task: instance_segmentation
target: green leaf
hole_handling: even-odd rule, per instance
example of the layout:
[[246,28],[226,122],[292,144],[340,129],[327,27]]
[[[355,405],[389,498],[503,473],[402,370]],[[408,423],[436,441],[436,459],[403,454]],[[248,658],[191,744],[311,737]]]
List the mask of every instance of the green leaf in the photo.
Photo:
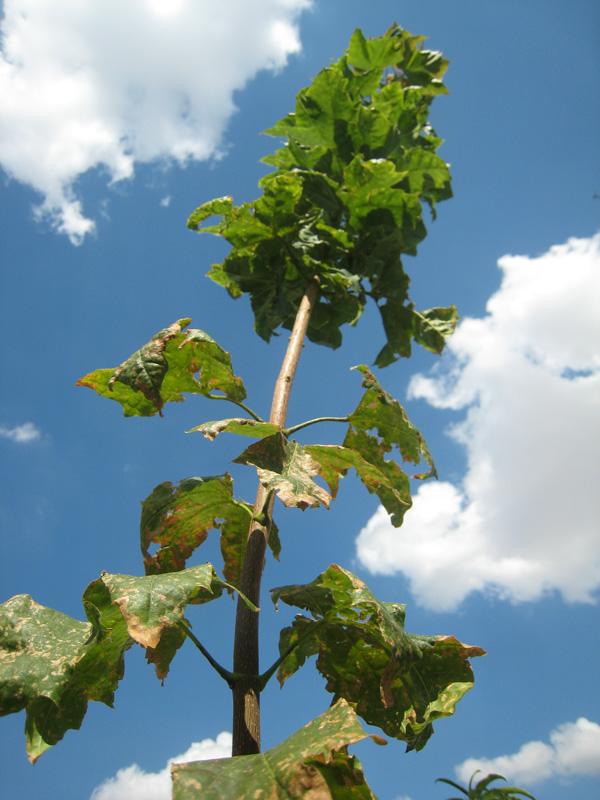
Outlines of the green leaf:
[[[441,80],[447,64],[440,54],[422,49],[424,40],[393,25],[385,35],[369,41],[356,30],[346,55],[326,68],[296,97],[295,110],[265,132],[288,141],[264,161],[276,169],[259,182],[264,194],[255,201],[235,207],[227,197],[203,205],[190,217],[190,228],[222,235],[233,247],[223,263],[213,265],[208,275],[236,298],[249,293],[257,332],[266,342],[281,327],[290,329],[307,285],[318,277],[321,291],[306,334],[311,341],[334,348],[341,344],[343,324],[356,324],[370,295],[381,307],[387,341],[376,362],[380,367],[393,362],[398,355],[409,355],[412,336],[429,348],[433,337],[414,320],[408,296],[408,277],[403,271],[401,255],[417,253],[417,247],[427,233],[422,217],[423,202],[434,212],[435,203],[451,197],[449,166],[435,153],[441,143],[428,122],[429,106],[436,95],[446,92]],[[201,228],[201,223],[216,213],[222,217],[219,224]],[[396,321],[396,309],[404,309],[402,326]]]
[[433,308],[419,313],[415,312],[415,328],[414,337],[416,341],[430,351],[440,355],[445,345],[445,339],[453,334],[460,317],[455,306],[451,306],[447,308]]
[[[305,797],[321,800],[376,800],[365,781],[360,762],[346,752],[348,746],[367,737],[350,705],[341,700],[323,714],[280,744],[261,754],[172,765],[173,800],[196,800],[199,796],[206,800],[223,800],[231,798],[269,798],[280,800]],[[377,744],[386,744],[378,737],[372,737]]]
[[[28,756],[32,764],[46,750],[62,739],[67,730],[80,728],[90,700],[100,701],[112,707],[115,690],[124,673],[124,653],[135,641],[145,648],[147,661],[154,664],[158,678],[163,680],[168,672],[170,662],[185,639],[182,627],[186,605],[205,603],[218,598],[229,584],[217,577],[212,565],[206,564],[175,573],[139,577],[102,573],[101,577],[88,586],[83,595],[83,603],[89,622],[84,623],[36,603],[27,595],[18,595],[0,606],[0,716],[26,709],[26,743]],[[244,596],[240,595],[250,609],[257,610]]]
[[310,611],[311,618],[298,615],[290,628],[283,629],[280,640],[280,653],[284,657],[277,675],[281,684],[301,666],[307,657],[317,655],[317,668],[328,681],[326,688],[337,698],[344,697],[367,722],[378,726],[386,733],[407,743],[407,749],[422,749],[433,732],[432,721],[453,714],[456,704],[473,685],[473,673],[467,659],[485,654],[481,648],[463,645],[452,636],[416,636],[404,631],[405,606],[377,600],[362,581],[337,565],[333,565],[310,584],[279,587],[272,591],[273,603],[282,602]]
[[174,573],[153,575],[140,577],[105,573],[88,587],[84,594],[84,604],[91,604],[100,611],[112,604],[117,606],[126,625],[129,636],[146,648],[157,648],[165,631],[183,621],[185,608],[190,604],[203,604],[221,596],[226,583],[217,576],[213,566],[208,563]]
[[[232,208],[233,204],[232,198],[228,196],[227,197],[217,198],[201,206],[194,212],[190,216],[187,223],[188,228],[195,230],[200,230],[200,224],[210,217],[215,215],[222,216],[230,212]],[[211,228],[205,227],[203,232],[218,232]]]
[[210,440],[214,440],[219,433],[226,432],[238,434],[256,438],[263,438],[277,433],[281,431],[280,427],[272,423],[266,422],[259,422],[253,419],[239,418],[230,418],[222,420],[205,422],[187,432],[201,432],[204,436]]
[[340,478],[345,476],[350,468],[354,467],[361,480],[370,493],[376,494],[390,515],[394,515],[395,519],[402,519],[405,512],[412,505],[408,476],[392,461],[376,463],[368,462],[357,450],[336,445],[306,445],[304,449],[320,467],[319,471],[328,485],[333,499],[337,496]]
[[294,441],[288,441],[281,432],[261,440],[248,448],[238,457],[234,459],[234,463],[256,465],[260,482],[268,491],[275,491],[285,506],[304,509],[324,504],[328,509],[331,497],[327,491],[314,482],[313,477],[319,474],[319,468],[306,449]]
[[124,672],[123,653],[133,644],[118,610],[110,605],[96,610],[93,626],[37,604],[27,595],[18,595],[0,606],[0,715],[26,710],[26,743],[29,760],[34,763],[44,751],[62,739],[68,729],[79,729],[87,709],[88,700],[100,701],[112,707],[115,689]]
[[[234,402],[242,402],[247,395],[242,381],[233,375],[230,355],[203,331],[192,329],[185,333],[181,330],[191,322],[186,317],[161,331],[116,369],[99,369],[76,382],[78,386],[88,386],[104,397],[117,401],[123,406],[124,416],[153,416],[158,412],[162,417],[162,408],[166,402],[180,402],[184,399],[181,393],[200,393],[208,397],[213,391],[222,392],[224,396]],[[199,378],[193,377],[200,372]]]
[[[224,476],[187,478],[174,487],[171,482],[162,483],[143,501],[140,528],[140,539],[146,574],[155,574],[182,570],[193,551],[206,540],[209,530],[214,529],[221,531],[221,549],[224,561],[224,578],[233,583],[238,583],[250,523],[252,518],[252,506],[233,499],[233,481],[227,472]],[[150,544],[159,544],[161,548],[152,556],[149,552]]]
[[523,789],[512,786],[508,786],[488,788],[490,783],[496,780],[506,780],[503,776],[496,774],[489,774],[474,786],[472,786],[475,775],[481,770],[476,770],[471,777],[468,788],[461,786],[452,780],[441,778],[437,779],[436,782],[441,782],[452,786],[460,791],[466,796],[468,800],[518,800],[516,795],[521,795],[536,800],[533,796]]
[[[430,468],[427,473],[413,476],[414,478],[425,479],[437,476],[437,471],[427,444],[419,431],[409,420],[403,407],[385,391],[368,368],[362,364],[353,368],[363,374],[362,386],[366,390],[356,410],[349,415],[350,429],[365,433],[370,430],[376,430],[379,440],[377,444],[387,453],[396,445],[401,454],[403,462],[419,464],[423,458]],[[373,435],[368,438],[374,440]]]

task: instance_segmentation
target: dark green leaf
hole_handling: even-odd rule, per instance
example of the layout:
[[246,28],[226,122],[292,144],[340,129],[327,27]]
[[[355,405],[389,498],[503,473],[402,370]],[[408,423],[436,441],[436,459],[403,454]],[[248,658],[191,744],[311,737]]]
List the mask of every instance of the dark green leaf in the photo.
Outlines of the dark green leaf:
[[289,441],[280,433],[263,439],[246,449],[238,458],[234,459],[234,463],[256,465],[260,482],[269,491],[275,491],[284,504],[289,507],[298,507],[303,510],[308,507],[314,507],[322,504],[328,507],[331,497],[327,491],[314,482],[313,477],[319,473],[319,468],[305,448],[294,441]]
[[[266,342],[281,327],[291,329],[304,290],[316,275],[320,283],[320,295],[307,332],[310,341],[335,348],[341,344],[343,324],[356,324],[369,296],[383,304],[384,327],[388,340],[376,362],[380,367],[393,362],[397,356],[410,354],[410,341],[416,329],[418,342],[430,347],[431,331],[416,324],[408,300],[408,281],[401,264],[402,254],[416,255],[417,246],[427,233],[422,217],[423,202],[434,210],[435,203],[451,196],[449,168],[435,153],[441,142],[428,123],[429,106],[436,95],[445,92],[441,79],[448,63],[438,53],[423,50],[423,39],[394,26],[383,36],[369,41],[356,30],[346,55],[320,72],[309,86],[298,93],[294,110],[266,132],[286,139],[286,144],[264,160],[277,170],[261,179],[263,195],[254,202],[235,207],[225,198],[202,205],[190,218],[190,227],[222,235],[233,247],[223,263],[212,266],[209,276],[236,298],[249,293],[257,332]],[[223,216],[218,226],[198,227],[215,213]],[[406,308],[400,325],[396,318],[397,308]]]
[[442,352],[445,345],[445,339],[453,334],[459,318],[455,305],[447,308],[433,308],[419,313],[415,312],[415,328],[414,337],[416,341],[430,351],[438,354]]
[[281,587],[272,591],[274,604],[280,601],[310,611],[311,618],[298,615],[291,627],[281,631],[280,654],[285,657],[277,674],[282,685],[311,655],[317,655],[317,668],[328,681],[326,688],[337,698],[344,697],[369,724],[377,725],[386,733],[407,743],[407,749],[421,750],[433,731],[432,722],[438,718],[451,715],[457,702],[473,686],[473,677],[468,658],[484,655],[482,648],[463,645],[452,636],[420,636],[404,633],[405,606],[377,600],[362,581],[339,566],[333,565],[310,584]]
[[[173,800],[221,800],[232,798],[268,798],[272,800],[286,800],[303,797],[316,800],[376,800],[366,783],[359,760],[347,753],[348,746],[367,737],[350,705],[341,700],[323,714],[280,744],[261,754],[172,765]],[[386,743],[377,737],[371,737],[379,744]]]

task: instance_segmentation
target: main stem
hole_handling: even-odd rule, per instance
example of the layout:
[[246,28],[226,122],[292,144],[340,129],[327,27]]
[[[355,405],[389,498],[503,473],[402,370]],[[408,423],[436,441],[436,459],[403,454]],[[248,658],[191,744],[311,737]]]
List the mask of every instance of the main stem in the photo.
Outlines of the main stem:
[[[260,753],[260,689],[258,680],[259,670],[259,614],[252,611],[238,597],[236,617],[233,662],[233,672],[241,676],[233,686],[233,756]],[[279,376],[275,385],[269,421],[283,428],[285,424],[290,394],[311,314],[318,296],[319,284],[316,280],[308,285],[299,307]],[[257,491],[252,522],[250,526],[240,581],[240,589],[256,606],[260,606],[260,589],[270,528],[270,520],[273,501],[272,497],[266,510],[267,492],[261,484]],[[263,511],[267,511],[267,525],[261,525],[257,520],[264,520]]]

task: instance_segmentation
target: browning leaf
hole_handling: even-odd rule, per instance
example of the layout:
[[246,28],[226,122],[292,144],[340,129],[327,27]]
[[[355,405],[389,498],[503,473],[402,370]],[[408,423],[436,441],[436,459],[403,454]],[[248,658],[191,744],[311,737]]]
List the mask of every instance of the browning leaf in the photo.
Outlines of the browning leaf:
[[[195,549],[203,543],[211,529],[221,530],[221,549],[224,561],[223,575],[229,582],[238,583],[253,507],[233,498],[233,484],[230,474],[221,476],[187,478],[174,487],[171,482],[162,483],[143,501],[140,528],[140,540],[146,574],[155,574],[182,570]],[[152,543],[161,545],[152,557],[148,549]]]
[[257,467],[259,478],[265,488],[276,491],[285,506],[304,509],[322,504],[328,508],[331,500],[329,493],[314,482],[312,477],[319,474],[319,466],[312,458],[305,448],[294,441],[288,441],[281,432],[263,439],[246,449],[233,463],[252,464]]
[[273,603],[282,602],[310,611],[311,618],[299,614],[291,626],[281,631],[280,652],[283,658],[277,677],[282,685],[311,655],[317,655],[316,667],[328,681],[326,688],[337,698],[344,697],[368,723],[377,725],[386,733],[407,743],[407,749],[422,749],[433,732],[432,721],[453,714],[457,702],[473,686],[473,674],[467,659],[485,654],[481,648],[463,645],[452,636],[417,636],[404,631],[405,606],[377,600],[362,581],[337,565],[333,565],[310,584],[286,586],[272,590]]
[[98,369],[79,380],[76,385],[92,388],[101,396],[117,401],[123,406],[124,416],[153,416],[158,412],[161,416],[165,402],[180,402],[184,400],[182,393],[200,393],[206,396],[217,390],[233,402],[241,402],[247,396],[242,380],[233,375],[230,355],[207,334],[197,329],[181,332],[191,322],[186,317],[161,331],[116,369]]
[[[367,737],[351,707],[342,699],[320,716],[280,744],[261,754],[172,765],[171,769],[173,781],[173,800],[221,800],[237,798],[267,798],[274,800],[287,800],[304,797],[308,800],[376,800],[365,781],[360,762],[347,753],[347,746]],[[386,744],[380,737],[371,736],[377,744]]]

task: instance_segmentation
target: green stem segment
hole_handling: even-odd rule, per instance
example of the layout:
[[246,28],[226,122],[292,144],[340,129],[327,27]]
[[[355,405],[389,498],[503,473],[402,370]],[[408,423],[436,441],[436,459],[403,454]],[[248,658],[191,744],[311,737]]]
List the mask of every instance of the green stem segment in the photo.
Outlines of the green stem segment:
[[249,414],[252,418],[258,422],[265,422],[262,418],[246,405],[238,401],[234,400],[229,397],[217,395],[204,395],[209,399],[220,400],[224,400],[232,403],[240,407]]
[[306,421],[285,429],[283,433],[288,436],[308,426],[324,422],[348,422],[350,417],[335,417],[327,416],[325,417],[321,417]]
[[[260,753],[260,707],[259,698],[262,687],[259,675],[258,613],[251,612],[238,597],[236,618],[233,663],[233,673],[244,676],[235,682],[233,689],[233,756]],[[311,315],[319,294],[319,283],[316,279],[308,285],[299,307],[279,376],[276,382],[269,421],[284,429],[292,386]],[[261,581],[269,533],[273,498],[267,503],[267,490],[261,484],[257,492],[252,521],[249,532],[240,581],[240,589],[252,603],[259,607]],[[261,516],[266,511],[267,520]]]

